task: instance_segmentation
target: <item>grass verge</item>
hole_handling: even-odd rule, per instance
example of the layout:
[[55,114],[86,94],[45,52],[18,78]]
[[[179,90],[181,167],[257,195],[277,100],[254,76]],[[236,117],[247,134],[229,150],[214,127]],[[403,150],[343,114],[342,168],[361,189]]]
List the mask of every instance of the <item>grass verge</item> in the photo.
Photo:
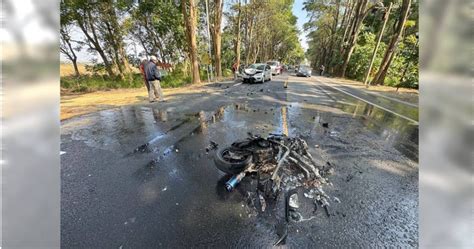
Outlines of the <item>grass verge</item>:
[[[139,88],[144,86],[144,81],[142,75],[138,73],[127,76],[125,79],[116,78],[112,78],[105,75],[83,75],[79,77],[69,76],[60,77],[60,85],[63,92],[80,93],[84,93],[105,90],[118,89]],[[173,88],[187,85],[191,83],[191,78],[177,73],[171,73],[163,77],[161,84],[162,88]]]

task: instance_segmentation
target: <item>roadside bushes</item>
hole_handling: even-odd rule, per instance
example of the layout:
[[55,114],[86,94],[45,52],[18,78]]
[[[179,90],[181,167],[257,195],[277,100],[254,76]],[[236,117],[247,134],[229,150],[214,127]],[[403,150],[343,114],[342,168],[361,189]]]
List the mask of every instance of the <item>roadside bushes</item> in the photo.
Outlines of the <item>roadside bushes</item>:
[[171,88],[178,87],[190,84],[192,80],[191,76],[186,76],[183,71],[179,70],[174,70],[173,72],[167,73],[169,74],[163,76],[161,82],[161,87],[166,88]]
[[226,68],[226,69],[223,70],[223,76],[225,77],[229,77],[233,76],[232,71],[232,70]]
[[[139,73],[135,73],[125,76],[125,80],[118,77],[113,78],[101,72],[103,68],[100,64],[92,66],[87,66],[89,74],[82,74],[81,76],[77,77],[73,75],[63,76],[60,79],[60,86],[63,91],[68,92],[82,93],[103,90],[127,88],[139,88],[144,87],[144,83],[142,75]],[[161,84],[162,88],[172,88],[185,86],[192,83],[191,75],[186,73],[186,65],[181,64],[177,64],[171,72],[162,71],[162,77]],[[200,75],[202,81],[207,81],[207,71],[202,69]],[[223,69],[223,77],[228,77],[232,75],[231,69]]]
[[83,75],[79,77],[69,76],[61,77],[60,82],[61,88],[66,89],[73,92],[90,92],[99,90],[103,90],[123,88],[136,88],[144,86],[143,79],[140,74],[133,74],[123,80],[119,78],[112,78],[106,75],[101,75],[95,74],[93,75]]
[[[61,88],[67,91],[78,93],[92,92],[94,91],[114,89],[139,88],[145,87],[142,75],[139,73],[135,73],[125,77],[125,79],[116,78],[112,78],[107,75],[91,74],[93,75],[81,75],[80,77],[70,76],[65,76],[60,78],[60,84]],[[191,77],[185,75],[181,70],[176,70],[163,76],[161,83],[162,88],[171,88],[183,86],[191,83]]]
[[[413,35],[407,37],[398,44],[397,53],[403,56],[396,56],[394,57],[390,66],[388,72],[384,85],[388,86],[408,88],[418,88],[418,63],[415,63],[418,57],[418,45],[417,38]],[[360,81],[363,81],[376,43],[375,34],[368,32],[362,33],[357,45],[347,67],[346,77]],[[382,61],[385,51],[387,48],[386,44],[381,42],[369,77],[369,82],[371,81]]]
[[[355,79],[363,82],[367,68],[370,62],[371,57],[376,44],[376,38],[375,34],[368,32],[362,33],[358,43],[350,60],[349,63],[346,74],[348,78]],[[369,81],[373,77],[381,63],[386,47],[385,43],[381,43],[379,48],[370,74]]]

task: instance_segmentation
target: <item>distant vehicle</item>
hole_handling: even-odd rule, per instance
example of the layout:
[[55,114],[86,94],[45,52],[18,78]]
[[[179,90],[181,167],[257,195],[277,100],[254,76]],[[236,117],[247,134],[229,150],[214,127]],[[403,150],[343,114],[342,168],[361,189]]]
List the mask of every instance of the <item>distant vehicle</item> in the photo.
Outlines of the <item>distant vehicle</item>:
[[298,76],[311,77],[312,71],[310,67],[306,65],[300,65],[298,69],[297,70],[296,75]]
[[263,63],[256,63],[258,64],[253,64],[251,65],[247,68],[243,70],[242,79],[243,77],[243,83],[263,83],[266,81],[271,81],[272,77],[271,66],[267,64]]
[[282,66],[279,61],[268,61],[267,64],[270,65],[271,69],[272,76],[273,75],[277,75],[281,74],[282,70]]

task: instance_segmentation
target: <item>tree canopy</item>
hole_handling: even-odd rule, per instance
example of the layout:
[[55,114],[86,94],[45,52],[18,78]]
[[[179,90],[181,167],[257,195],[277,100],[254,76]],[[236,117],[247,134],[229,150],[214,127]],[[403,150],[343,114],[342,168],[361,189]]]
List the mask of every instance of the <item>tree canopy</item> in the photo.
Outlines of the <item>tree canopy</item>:
[[[177,70],[196,83],[211,72],[218,77],[224,76],[235,63],[248,65],[252,63],[278,60],[286,64],[299,64],[307,58],[315,69],[324,64],[329,74],[363,80],[375,48],[378,47],[369,76],[373,84],[384,84],[417,87],[418,77],[418,0],[383,0],[379,2],[370,0],[306,0],[303,4],[310,20],[304,25],[309,48],[304,52],[299,37],[302,31],[298,29],[297,18],[292,11],[294,0],[140,0],[108,0],[100,1],[78,0],[65,0],[60,3],[61,23],[61,52],[76,65],[78,51],[84,50],[91,54],[110,77],[126,78],[142,58],[154,55],[163,63],[173,65],[173,70]],[[387,6],[393,2],[392,12],[386,18]],[[77,38],[70,35],[73,31],[81,35]],[[385,30],[381,31],[385,18],[387,23]],[[379,33],[381,41],[377,47]]]
[[381,32],[384,17],[389,5],[393,4],[392,10],[387,20],[387,28],[383,31],[380,45],[375,56],[374,65],[368,76],[373,84],[386,84],[395,86],[418,87],[418,0],[385,0],[381,1],[353,0],[308,0],[303,4],[310,18],[304,27],[308,32],[308,43],[309,47],[305,54],[316,68],[324,64],[330,74],[359,80],[363,80],[374,50],[376,46],[376,36]]

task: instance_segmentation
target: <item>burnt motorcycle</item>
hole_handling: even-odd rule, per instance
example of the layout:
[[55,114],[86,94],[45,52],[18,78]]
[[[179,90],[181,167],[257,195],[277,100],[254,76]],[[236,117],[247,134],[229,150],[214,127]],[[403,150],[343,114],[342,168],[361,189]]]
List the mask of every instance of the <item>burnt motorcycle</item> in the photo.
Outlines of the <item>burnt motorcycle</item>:
[[304,173],[306,179],[310,180],[313,179],[321,182],[325,182],[325,178],[320,175],[320,170],[326,171],[326,166],[317,166],[308,150],[308,145],[302,138],[296,137],[289,137],[285,135],[277,134],[270,134],[266,139],[258,135],[249,134],[249,138],[245,140],[235,142],[229,147],[223,148],[217,151],[214,161],[218,169],[228,174],[235,175],[226,183],[226,187],[230,192],[243,178],[247,173],[256,172],[265,174],[270,173],[272,182],[275,188],[279,188],[281,179],[279,170],[283,167],[287,167],[293,165]]

